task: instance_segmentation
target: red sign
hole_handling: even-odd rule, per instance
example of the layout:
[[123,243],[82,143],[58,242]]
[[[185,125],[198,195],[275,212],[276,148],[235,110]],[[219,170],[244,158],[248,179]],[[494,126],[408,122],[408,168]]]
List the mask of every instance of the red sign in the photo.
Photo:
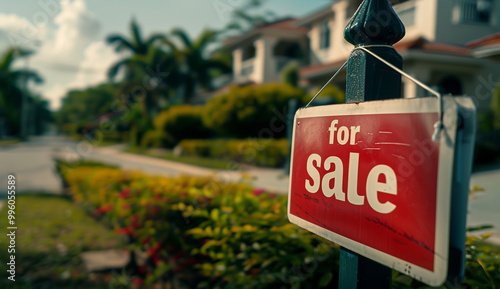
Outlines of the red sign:
[[295,116],[288,210],[289,221],[298,225],[360,254],[432,285],[443,284],[447,271],[450,197],[457,112],[457,107],[453,100],[446,99],[445,127],[438,142],[433,142],[434,125],[438,119],[438,101],[434,98],[419,99],[405,99],[316,107],[299,110]]

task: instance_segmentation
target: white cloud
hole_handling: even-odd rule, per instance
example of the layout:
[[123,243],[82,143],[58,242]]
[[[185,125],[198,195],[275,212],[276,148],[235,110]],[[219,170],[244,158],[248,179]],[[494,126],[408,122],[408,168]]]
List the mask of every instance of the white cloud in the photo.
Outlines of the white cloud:
[[[60,98],[64,96],[69,89],[80,88],[105,80],[102,77],[105,64],[116,58],[104,49],[104,43],[96,42],[100,35],[100,23],[93,13],[88,10],[84,0],[61,0],[59,12],[47,26],[51,28],[45,33],[40,32],[39,36],[43,37],[41,46],[37,49],[37,53],[30,58],[30,68],[38,71],[46,81],[40,88],[42,95],[51,101],[51,107],[56,110],[60,104]],[[28,21],[14,15],[9,21],[9,26],[20,25],[22,21]]]
[[21,46],[31,48],[35,46],[42,39],[47,36],[47,25],[43,24],[35,25],[25,18],[24,17],[20,17],[14,14],[4,14],[0,13],[0,42],[5,43],[9,46]]
[[84,58],[80,65],[80,68],[74,81],[67,86],[71,88],[82,88],[101,83],[107,80],[107,71],[111,65],[119,60],[122,56],[116,53],[113,48],[109,46],[103,41],[91,43],[84,52]]
[[100,24],[96,17],[89,11],[86,8],[84,0],[76,0],[72,2],[69,0],[63,0],[61,3],[61,12],[54,18],[55,30],[50,38],[46,39],[38,54],[39,58],[44,60],[67,65],[78,64],[82,59],[85,48],[91,43],[96,40],[99,35],[100,28]]
[[44,92],[44,97],[50,101],[50,107],[53,109],[59,108],[61,104],[61,100],[62,96],[64,96],[66,92],[66,87],[61,84],[55,84],[49,89]]

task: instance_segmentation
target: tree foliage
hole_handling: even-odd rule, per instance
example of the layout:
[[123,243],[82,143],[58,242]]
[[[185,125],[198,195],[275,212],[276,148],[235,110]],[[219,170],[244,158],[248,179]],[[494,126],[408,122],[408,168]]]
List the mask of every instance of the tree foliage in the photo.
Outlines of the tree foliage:
[[29,69],[14,69],[13,65],[16,60],[31,55],[32,51],[16,48],[10,48],[0,58],[0,119],[4,119],[7,129],[7,134],[16,135],[20,133],[20,120],[23,92],[25,95],[27,103],[31,97],[29,91],[26,89],[28,82],[32,81],[36,83],[40,83],[44,81],[37,72]]
[[99,117],[112,112],[114,107],[112,104],[115,99],[115,93],[117,88],[116,84],[109,83],[81,90],[74,90],[69,92],[66,97],[62,99],[62,105],[56,115],[58,125],[63,125],[67,123],[88,123],[97,122]]
[[302,90],[285,84],[266,84],[264,85],[252,85],[241,87],[232,87],[229,92],[218,96],[208,102],[203,118],[206,125],[211,128],[218,131],[222,134],[227,134],[239,137],[247,137],[251,136],[280,138],[285,136],[286,108],[289,100],[294,98],[299,100],[303,95]]
[[172,106],[170,109],[163,111],[155,118],[154,123],[156,128],[173,137],[178,141],[188,138],[201,138],[210,136],[211,132],[203,123],[202,118],[204,107],[187,105],[179,105],[177,106]]

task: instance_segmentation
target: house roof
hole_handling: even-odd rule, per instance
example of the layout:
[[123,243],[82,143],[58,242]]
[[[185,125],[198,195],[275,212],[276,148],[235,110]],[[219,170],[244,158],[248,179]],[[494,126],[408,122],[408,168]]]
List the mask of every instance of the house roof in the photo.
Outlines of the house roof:
[[315,21],[322,18],[333,15],[333,11],[330,4],[327,6],[322,8],[298,20],[295,24],[297,26],[306,26]]
[[500,32],[496,33],[470,42],[467,44],[467,47],[471,48],[475,48],[481,46],[496,44],[500,44]]
[[273,32],[294,34],[299,35],[306,35],[308,31],[307,27],[299,27],[295,25],[297,20],[293,18],[287,18],[259,26],[246,33],[238,36],[228,38],[223,41],[223,45],[230,48],[236,46],[241,42],[264,33],[273,33]]
[[[401,42],[394,45],[395,49],[400,53],[405,51],[412,50],[420,50],[430,52],[448,54],[466,56],[472,56],[472,53],[470,49],[464,47],[456,46],[445,44],[440,43],[430,42],[421,37],[415,39]],[[342,59],[344,60],[328,63],[316,64],[304,67],[299,70],[299,76],[305,78],[309,78],[321,75],[327,73],[332,72],[340,67],[348,59]]]

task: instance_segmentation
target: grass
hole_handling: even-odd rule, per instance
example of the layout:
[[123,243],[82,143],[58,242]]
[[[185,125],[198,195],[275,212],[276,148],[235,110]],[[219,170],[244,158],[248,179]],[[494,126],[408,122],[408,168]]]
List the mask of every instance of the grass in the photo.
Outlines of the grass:
[[124,151],[131,153],[139,154],[166,160],[197,166],[205,168],[223,170],[234,170],[238,169],[231,165],[232,163],[225,160],[216,159],[203,157],[189,156],[179,156],[175,155],[170,151],[166,151],[165,153],[160,155],[155,153],[152,153],[148,150],[143,149],[139,148],[128,148]]
[[20,142],[20,139],[16,138],[8,138],[10,139],[6,139],[0,140],[0,147],[10,146],[16,144]]
[[[104,281],[105,277],[90,279],[89,275],[85,270],[80,255],[81,251],[106,249],[123,247],[125,240],[92,218],[82,209],[64,198],[52,195],[44,195],[24,194],[16,197],[15,221],[18,228],[16,232],[16,250],[15,254],[16,266],[16,283],[8,280],[4,261],[0,267],[0,288],[108,288],[108,284]],[[8,240],[6,234],[0,234],[0,260],[8,260],[10,254],[7,252]],[[7,224],[7,210],[5,206],[0,212],[0,227],[6,230]]]

